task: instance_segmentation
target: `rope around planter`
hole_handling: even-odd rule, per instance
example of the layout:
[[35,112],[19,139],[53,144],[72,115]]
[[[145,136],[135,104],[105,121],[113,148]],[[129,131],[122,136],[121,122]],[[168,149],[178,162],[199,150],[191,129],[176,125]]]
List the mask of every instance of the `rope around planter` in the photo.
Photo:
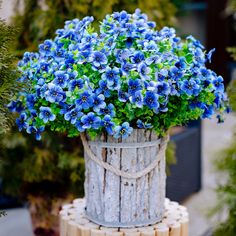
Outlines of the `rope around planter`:
[[[147,146],[155,146],[160,144],[160,148],[158,152],[157,157],[152,163],[142,170],[134,173],[129,173],[116,168],[109,164],[97,158],[97,157],[93,152],[90,147],[85,134],[83,133],[81,134],[81,138],[84,148],[84,150],[87,154],[89,158],[95,162],[100,166],[118,176],[129,179],[136,179],[141,177],[144,176],[149,173],[157,166],[163,155],[166,149],[166,146],[168,142],[169,138],[169,136],[166,137],[161,140],[161,143],[159,139],[155,142],[152,141],[151,145],[149,144],[150,142],[138,143],[132,143],[132,148],[139,148],[145,146],[145,143],[149,143]],[[101,146],[106,147],[106,143],[103,143],[99,142],[99,146]],[[123,147],[119,145],[118,148],[126,148],[125,144]],[[127,148],[130,148],[130,145],[128,145]],[[95,142],[92,143],[95,144]]]

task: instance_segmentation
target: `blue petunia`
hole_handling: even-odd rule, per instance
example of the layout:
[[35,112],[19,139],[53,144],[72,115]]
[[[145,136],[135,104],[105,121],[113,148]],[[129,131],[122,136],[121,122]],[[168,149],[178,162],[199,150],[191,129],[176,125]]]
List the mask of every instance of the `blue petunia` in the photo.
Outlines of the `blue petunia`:
[[115,67],[113,68],[107,67],[104,74],[102,75],[102,79],[107,81],[107,87],[111,89],[116,89],[119,87],[117,87],[119,83],[119,77],[120,79],[119,73],[119,69]]
[[70,124],[75,124],[78,118],[82,117],[83,114],[77,106],[76,108],[75,108],[71,110],[66,113],[65,114],[64,116],[65,120],[69,121],[72,123]]
[[99,112],[97,113],[100,115],[110,115],[112,117],[116,116],[115,115],[115,110],[114,105],[110,103],[111,104],[108,104],[105,108],[101,108]]
[[101,118],[97,116],[94,116],[96,115],[92,112],[90,112],[86,115],[83,115],[81,119],[81,121],[83,124],[82,128],[83,127],[85,129],[89,129],[91,128],[96,129],[100,128],[101,124]]
[[54,121],[56,118],[55,114],[53,114],[51,108],[42,106],[38,109],[40,110],[39,117],[39,118],[43,120],[44,123],[47,123],[49,121]]
[[142,108],[143,104],[143,96],[141,92],[142,91],[136,91],[133,96],[131,96],[130,100],[132,100],[130,101],[138,107],[138,108]]
[[214,53],[216,49],[214,48],[210,50],[206,55],[207,60],[211,63],[212,54]]
[[34,134],[34,135],[36,139],[37,140],[41,140],[41,134],[44,130],[46,128],[42,126],[38,128],[37,128],[34,126],[28,126],[26,130],[28,134],[29,133],[30,134]]
[[61,87],[50,83],[49,85],[48,83],[48,89],[45,93],[45,96],[46,100],[52,103],[58,102],[62,101],[65,97],[65,93]]
[[160,82],[158,82],[156,86],[158,96],[159,95],[169,95],[170,91],[170,87],[168,83],[164,81]]
[[135,52],[133,56],[131,57],[131,61],[136,64],[138,64],[146,59],[145,58],[145,57],[143,52]]
[[126,102],[129,98],[129,94],[127,92],[120,90],[118,92],[118,100],[122,102]]
[[48,55],[50,53],[53,46],[53,44],[52,40],[45,40],[44,43],[39,45],[39,51],[40,53]]
[[116,58],[116,62],[121,63],[125,63],[131,55],[131,51],[130,53],[129,49],[115,49],[114,52]]
[[202,114],[202,118],[210,118],[215,112],[214,111],[214,107],[211,105],[207,105],[209,106],[205,105],[204,113]]
[[19,112],[20,113],[23,109],[22,102],[18,100],[14,101],[11,101],[7,106],[8,109],[12,112]]
[[132,126],[131,128],[128,122],[124,122],[121,126],[116,126],[114,129],[114,138],[118,138],[122,137],[123,139],[127,138],[132,132],[133,130]]
[[145,122],[145,123],[139,119],[137,121],[137,127],[141,129],[149,129],[153,127],[152,124],[148,123]]
[[112,122],[112,120],[111,116],[107,115],[105,115],[101,122],[101,124],[106,130],[109,135],[112,135],[113,133],[114,122]]
[[147,91],[145,96],[144,99],[144,104],[150,108],[151,109],[155,109],[153,110],[157,112],[157,111],[159,107],[158,97],[159,96],[155,93],[151,91]]
[[94,99],[93,98],[92,94],[87,91],[86,91],[82,93],[81,92],[80,98],[75,101],[76,106],[80,107],[78,108],[88,109],[93,106]]
[[159,81],[162,81],[166,79],[168,75],[168,71],[165,69],[161,69],[161,70],[155,73],[155,79]]
[[99,112],[101,108],[102,109],[106,107],[106,104],[104,100],[105,100],[105,96],[102,94],[98,94],[100,95],[94,95],[93,98],[93,109],[95,112]]
[[142,62],[142,63],[139,64],[137,68],[138,71],[140,76],[143,80],[148,80],[150,78],[149,75],[151,71],[151,70],[146,64]]
[[19,117],[16,119],[16,123],[18,127],[19,131],[22,131],[22,129],[26,129],[27,127],[27,121],[26,123],[27,118],[26,114],[24,112],[22,113],[21,113]]
[[71,90],[71,92],[75,90],[75,88],[82,89],[84,85],[84,80],[80,79],[75,79],[71,80],[68,84],[68,88],[70,92]]
[[121,67],[121,71],[123,75],[129,75],[130,71],[134,70],[135,66],[133,64],[129,63],[123,63]]
[[130,95],[134,95],[136,91],[142,90],[141,80],[140,79],[136,79],[132,80],[134,79],[129,79],[128,84],[128,92]]
[[107,64],[108,61],[106,55],[104,53],[97,51],[96,51],[92,53],[89,59],[95,67],[99,67],[99,66]]
[[83,127],[84,124],[83,124],[81,120],[77,120],[75,124],[75,126],[79,132],[84,132],[85,130]]
[[55,74],[55,79],[53,81],[54,84],[59,86],[63,88],[65,88],[66,87],[68,82],[69,76],[65,71],[57,71],[53,74]]
[[200,91],[200,87],[199,86],[194,79],[191,78],[190,80],[184,80],[182,83],[180,89],[181,87],[182,92],[183,92],[190,96],[193,95],[198,95],[199,91]]
[[103,93],[105,97],[110,97],[111,94],[109,88],[108,90],[107,81],[105,80],[100,80],[99,83],[99,88],[97,88],[96,93],[97,94]]
[[214,78],[212,82],[214,87],[215,91],[219,92],[223,92],[224,91],[224,87],[223,80],[222,76],[217,76],[219,77]]
[[182,69],[180,69],[175,66],[173,67],[171,67],[170,71],[170,75],[173,80],[178,80],[183,77],[183,72],[180,70]]

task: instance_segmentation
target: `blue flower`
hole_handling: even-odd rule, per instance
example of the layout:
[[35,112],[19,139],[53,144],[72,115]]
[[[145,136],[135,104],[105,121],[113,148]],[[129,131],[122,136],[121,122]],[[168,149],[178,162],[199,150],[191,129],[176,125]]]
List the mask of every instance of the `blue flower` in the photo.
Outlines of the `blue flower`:
[[76,107],[77,108],[75,108],[71,110],[66,113],[65,114],[64,116],[65,120],[69,121],[72,123],[70,124],[75,124],[78,118],[80,118],[83,114],[80,110],[80,109]]
[[95,67],[99,67],[99,66],[107,64],[108,60],[107,62],[107,58],[105,54],[101,52],[97,51],[96,51],[93,53],[92,54],[89,59],[90,59],[90,60],[93,64]]
[[7,105],[8,109],[12,112],[19,112],[20,113],[23,109],[22,102],[18,100],[14,101],[12,101]]
[[150,74],[151,70],[146,64],[142,62],[142,63],[139,64],[137,69],[141,78],[144,80],[147,80],[151,77],[147,76]]
[[116,126],[114,129],[114,138],[118,138],[122,137],[124,139],[126,138],[132,133],[133,129],[134,128],[130,127],[128,122],[124,122],[121,126]]
[[215,48],[214,48],[210,50],[206,55],[207,60],[211,63],[211,59],[212,55],[215,51]]
[[100,95],[94,95],[93,98],[94,102],[93,100],[93,109],[95,112],[99,112],[99,110],[106,107],[106,104],[104,100],[105,100],[105,96],[102,94],[98,94]]
[[108,104],[105,108],[101,108],[98,114],[101,115],[111,115],[109,116],[114,117],[115,116],[115,112],[114,105],[110,103],[111,104]]
[[189,105],[190,109],[200,108],[201,109],[205,109],[205,104],[204,103],[199,101],[198,98],[196,98],[192,100]]
[[121,67],[121,71],[123,75],[129,75],[130,71],[134,69],[134,65],[130,63],[123,63]]
[[158,82],[156,87],[157,89],[157,94],[160,95],[168,95],[170,92],[170,87],[168,83],[164,81],[160,82]]
[[129,96],[129,94],[127,92],[120,90],[118,92],[118,100],[122,102],[126,102],[128,100]]
[[149,129],[153,127],[152,124],[148,123],[145,123],[139,119],[137,121],[137,127],[141,129]]
[[34,135],[36,139],[37,140],[41,140],[41,134],[44,130],[44,127],[42,126],[38,128],[37,128],[34,126],[28,126],[26,130],[27,132],[27,133],[31,134],[35,134]]
[[81,120],[83,124],[82,128],[87,129],[93,128],[94,129],[98,129],[101,125],[101,118],[97,116],[94,116],[96,115],[92,112],[90,112],[86,115],[82,116]]
[[51,52],[51,48],[53,47],[53,43],[52,40],[45,40],[44,43],[39,45],[39,52],[47,55],[47,54]]
[[145,56],[144,56],[143,52],[135,52],[133,56],[131,57],[131,61],[136,64],[138,64],[143,61],[145,60]]
[[150,109],[154,109],[156,112],[159,107],[158,96],[158,95],[151,91],[147,91],[145,96],[144,99],[144,104],[150,108]]
[[81,92],[80,98],[75,101],[76,105],[81,108],[86,109],[88,109],[93,106],[94,98],[93,100],[92,94],[87,91],[86,91],[82,93]]
[[149,57],[145,60],[145,62],[147,65],[156,64],[160,62],[161,61],[161,57],[157,55],[153,55]]
[[112,135],[113,133],[114,122],[112,122],[112,119],[109,115],[105,115],[101,122],[101,124],[106,130],[109,135]]
[[47,123],[49,121],[53,121],[57,118],[56,117],[52,112],[51,108],[42,106],[38,109],[40,110],[39,117],[39,118],[43,120],[44,123]]
[[65,88],[67,86],[68,78],[69,80],[69,75],[64,72],[66,71],[57,71],[53,74],[55,74],[55,79],[53,81],[54,84],[59,86],[63,88]]
[[195,80],[191,78],[190,80],[184,80],[184,81],[181,85],[181,90],[185,93],[190,96],[193,95],[197,95],[199,93],[200,89],[199,85],[197,84]]
[[160,71],[155,73],[155,79],[159,81],[162,81],[166,79],[168,75],[168,71],[165,69],[161,69]]
[[143,104],[143,96],[141,92],[142,91],[136,91],[132,97],[130,98],[131,102],[135,104],[137,107],[142,108]]
[[115,52],[116,62],[121,63],[123,63],[127,61],[131,54],[129,50],[127,49],[115,49],[114,54]]
[[202,118],[210,118],[214,113],[214,107],[211,105],[207,106],[206,104],[205,106],[204,113],[202,114]]
[[31,109],[32,107],[33,109],[36,99],[36,95],[34,94],[27,94],[26,97],[26,101],[27,107]]
[[105,80],[100,80],[99,83],[99,87],[96,91],[96,95],[97,94],[103,93],[105,97],[110,97],[111,93],[110,95],[110,91],[107,86],[107,81]]
[[84,81],[81,79],[74,79],[70,81],[68,85],[69,92],[70,90],[71,92],[75,90],[75,88],[82,89],[84,85]]
[[183,77],[183,73],[180,69],[175,66],[171,68],[170,71],[170,75],[173,80],[177,80]]
[[26,129],[27,127],[27,122],[26,124],[27,117],[25,113],[21,113],[19,117],[19,118],[16,119],[16,123],[18,127],[19,131],[22,131],[22,129]]
[[136,79],[132,80],[134,79],[129,79],[128,84],[128,92],[130,95],[134,95],[136,91],[142,90],[142,87],[140,79]]
[[84,124],[83,124],[81,120],[77,120],[75,124],[75,126],[79,132],[84,132],[85,130],[83,127]]
[[224,87],[223,80],[222,76],[217,76],[219,77],[214,78],[212,82],[215,89],[215,91],[220,92],[224,92]]
[[116,68],[112,68],[108,67],[109,68],[106,68],[105,72],[102,76],[102,79],[107,81],[107,87],[111,89],[116,89],[119,87],[117,87],[119,83],[119,77],[120,79],[119,73],[119,69],[115,67]]
[[65,94],[62,88],[61,87],[50,83],[48,86],[49,91],[48,89],[45,93],[45,96],[46,100],[52,103],[54,103],[59,102],[63,100],[65,96]]

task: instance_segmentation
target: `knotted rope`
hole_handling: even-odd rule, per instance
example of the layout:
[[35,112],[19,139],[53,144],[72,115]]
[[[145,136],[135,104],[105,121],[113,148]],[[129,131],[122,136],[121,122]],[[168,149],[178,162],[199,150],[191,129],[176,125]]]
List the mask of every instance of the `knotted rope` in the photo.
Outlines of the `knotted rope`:
[[[161,159],[165,154],[166,146],[168,142],[169,138],[168,136],[164,138],[149,142],[137,143],[117,143],[95,142],[88,142],[85,134],[83,133],[81,134],[81,138],[84,148],[85,152],[87,153],[88,157],[100,166],[118,176],[129,179],[136,179],[146,175],[152,171],[158,164]],[[97,146],[107,148],[136,148],[154,146],[160,145],[160,149],[159,149],[157,154],[157,158],[146,167],[142,170],[134,173],[129,173],[116,168],[111,165],[110,164],[99,159],[97,157],[93,152],[90,147],[90,145],[93,146]]]

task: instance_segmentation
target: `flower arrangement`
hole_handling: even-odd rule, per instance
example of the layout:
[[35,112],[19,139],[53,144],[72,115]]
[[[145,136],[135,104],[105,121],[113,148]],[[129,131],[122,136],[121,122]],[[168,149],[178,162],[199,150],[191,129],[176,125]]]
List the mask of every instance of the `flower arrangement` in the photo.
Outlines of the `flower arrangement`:
[[207,62],[211,62],[212,50],[207,53],[199,41],[190,36],[183,40],[176,36],[174,29],[165,27],[158,32],[155,28],[155,23],[148,20],[147,16],[137,9],[134,14],[129,14],[125,11],[117,12],[106,16],[100,25],[99,33],[96,33],[92,26],[93,17],[86,17],[81,20],[76,19],[65,22],[65,27],[56,31],[57,35],[54,40],[47,40],[40,44],[38,53],[25,53],[23,58],[19,63],[19,69],[21,73],[20,81],[28,85],[25,91],[21,93],[9,105],[9,110],[19,112],[19,116],[16,121],[20,131],[25,129],[29,133],[33,133],[39,141],[41,134],[46,127],[59,132],[65,132],[71,137],[76,136],[85,131],[94,137],[97,133],[105,131],[116,138],[126,138],[134,128],[154,129],[161,137],[172,126],[181,125],[190,120],[201,118],[210,118],[214,113],[221,121],[221,116],[226,108],[226,95],[224,91],[223,78],[205,66]]

